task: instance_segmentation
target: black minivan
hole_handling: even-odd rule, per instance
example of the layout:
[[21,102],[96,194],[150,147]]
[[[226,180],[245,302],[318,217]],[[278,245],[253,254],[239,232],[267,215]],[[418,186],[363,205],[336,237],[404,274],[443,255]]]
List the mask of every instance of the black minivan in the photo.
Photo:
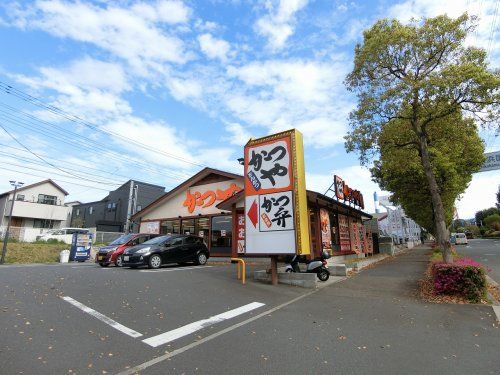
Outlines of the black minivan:
[[177,263],[194,262],[199,265],[205,265],[209,257],[209,251],[202,238],[200,237],[188,235],[165,235],[147,241],[139,245],[128,248],[124,251],[122,266],[127,267],[136,268],[145,264],[150,268],[155,269],[159,268],[164,264]]

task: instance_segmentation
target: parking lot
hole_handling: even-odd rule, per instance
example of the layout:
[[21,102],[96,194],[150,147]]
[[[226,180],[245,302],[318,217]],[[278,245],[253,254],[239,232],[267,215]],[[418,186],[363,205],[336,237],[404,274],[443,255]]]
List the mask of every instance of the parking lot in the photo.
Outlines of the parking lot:
[[270,285],[251,283],[243,285],[235,278],[235,265],[217,264],[204,266],[164,267],[159,270],[138,269],[134,270],[113,267],[105,268],[87,264],[16,266],[2,269],[0,274],[1,296],[1,353],[3,373],[47,374],[62,373],[119,373],[154,358],[201,341],[208,336],[224,332],[239,323],[307,293],[304,289],[279,286],[279,293]]

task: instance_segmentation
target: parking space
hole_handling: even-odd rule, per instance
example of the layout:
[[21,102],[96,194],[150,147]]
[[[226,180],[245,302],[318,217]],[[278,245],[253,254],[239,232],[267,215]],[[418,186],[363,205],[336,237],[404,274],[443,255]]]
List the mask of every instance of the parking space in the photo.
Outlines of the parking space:
[[243,285],[236,279],[234,267],[226,264],[205,266],[166,267],[153,271],[145,269],[134,270],[111,267],[107,268],[86,264],[2,268],[0,275],[0,321],[1,329],[0,356],[7,369],[6,373],[104,373],[115,373],[169,351],[176,350],[229,327],[273,307],[303,294],[303,289],[278,286],[280,292],[276,294],[276,287],[253,283]]

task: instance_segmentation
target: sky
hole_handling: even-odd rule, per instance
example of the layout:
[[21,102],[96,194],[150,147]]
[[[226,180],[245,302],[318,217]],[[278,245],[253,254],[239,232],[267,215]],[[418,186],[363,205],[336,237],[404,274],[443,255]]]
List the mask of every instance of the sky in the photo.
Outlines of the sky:
[[[0,41],[2,48],[0,65],[0,191],[10,190],[9,179],[32,183],[50,177],[70,193],[67,199],[85,202],[102,199],[107,193],[131,178],[173,188],[206,166],[238,173],[243,171],[237,161],[243,154],[243,145],[250,139],[297,127],[304,135],[307,188],[323,193],[327,190],[336,174],[365,195],[366,212],[374,212],[373,193],[386,194],[371,179],[369,170],[359,165],[357,155],[344,151],[344,137],[348,130],[347,116],[356,104],[355,97],[345,89],[343,81],[352,68],[355,44],[362,41],[362,31],[381,18],[396,18],[406,23],[412,18],[431,17],[445,13],[455,18],[466,11],[479,17],[478,27],[466,42],[488,50],[491,67],[500,68],[499,1],[424,0],[400,1],[281,0],[245,1],[241,0],[75,1],[66,0],[5,1],[0,4]],[[500,171],[477,173],[456,207],[461,218],[473,217],[476,210],[493,206],[500,179]],[[492,131],[482,131],[487,151],[500,151],[500,137]]]

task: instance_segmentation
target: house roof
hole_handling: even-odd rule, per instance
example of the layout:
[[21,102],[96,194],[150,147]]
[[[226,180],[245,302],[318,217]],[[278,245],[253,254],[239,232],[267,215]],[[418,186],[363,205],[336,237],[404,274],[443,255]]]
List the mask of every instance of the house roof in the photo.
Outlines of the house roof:
[[[33,184],[23,186],[17,189],[17,192],[23,191],[23,190],[41,185],[46,183],[50,183],[51,184],[67,196],[69,193],[51,179],[47,179]],[[0,194],[0,197],[10,194],[14,192],[14,190],[11,190]]]
[[152,209],[156,207],[168,199],[176,193],[190,186],[195,184],[200,181],[212,174],[220,175],[229,179],[240,179],[244,176],[224,171],[207,167],[196,174],[190,178],[174,188],[168,192],[164,194],[154,201],[132,216],[132,221],[139,217],[143,215]]

